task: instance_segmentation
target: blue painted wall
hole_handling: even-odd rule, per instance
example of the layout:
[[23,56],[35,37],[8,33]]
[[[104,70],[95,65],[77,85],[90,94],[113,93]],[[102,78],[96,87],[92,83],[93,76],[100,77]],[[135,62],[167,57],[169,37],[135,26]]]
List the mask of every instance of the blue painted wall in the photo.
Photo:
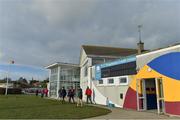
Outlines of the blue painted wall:
[[180,52],[171,52],[173,53],[169,53],[161,56],[153,60],[149,63],[148,62],[148,66],[152,67],[151,68],[155,70],[161,74],[165,75],[165,76],[173,78],[177,80],[180,80]]

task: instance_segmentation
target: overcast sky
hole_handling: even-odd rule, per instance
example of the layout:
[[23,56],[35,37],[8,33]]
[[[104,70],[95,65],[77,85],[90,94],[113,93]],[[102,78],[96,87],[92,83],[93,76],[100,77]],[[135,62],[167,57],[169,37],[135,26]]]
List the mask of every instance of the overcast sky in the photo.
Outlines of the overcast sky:
[[138,40],[138,31],[137,27],[139,24],[143,24],[142,33],[142,39],[145,44],[145,49],[151,49],[168,46],[168,45],[180,42],[180,0],[0,0],[0,63],[4,64],[13,59],[15,63],[36,66],[45,66],[56,61],[65,62],[78,63],[80,52],[80,47],[82,44],[99,45],[121,47],[136,48],[136,44]]
[[21,77],[26,78],[28,80],[33,80],[31,79],[38,80],[44,80],[48,78],[48,71],[44,69],[39,67],[35,67],[26,65],[18,65],[16,64],[12,65],[0,64],[0,79],[6,78],[6,77],[10,78],[9,77],[13,80],[17,80]]

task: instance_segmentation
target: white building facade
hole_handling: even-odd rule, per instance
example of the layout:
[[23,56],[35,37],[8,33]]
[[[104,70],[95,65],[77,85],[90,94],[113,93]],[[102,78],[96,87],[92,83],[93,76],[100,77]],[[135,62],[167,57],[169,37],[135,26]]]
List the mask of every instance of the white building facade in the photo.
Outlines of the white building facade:
[[53,98],[58,98],[59,94],[58,95],[59,88],[60,90],[63,86],[67,91],[70,87],[73,87],[73,90],[74,88],[77,93],[77,90],[80,85],[80,70],[79,65],[75,64],[66,63],[62,63],[58,62],[59,63],[55,63],[48,66],[45,68],[49,69],[49,96]]
[[[87,86],[91,88],[93,92],[93,96],[98,96],[100,97],[96,97],[96,99],[101,99],[100,101],[104,103],[105,105],[106,101],[106,97],[104,96],[102,96],[101,92],[99,92],[95,86],[95,72],[94,67],[95,65],[104,63],[113,61],[125,56],[135,54],[137,53],[137,50],[135,49],[117,48],[112,47],[94,46],[84,45],[81,47],[80,58],[80,85],[83,91],[83,98],[84,102],[86,100],[85,91],[87,87]],[[95,99],[95,97],[92,98],[94,102],[96,102]]]

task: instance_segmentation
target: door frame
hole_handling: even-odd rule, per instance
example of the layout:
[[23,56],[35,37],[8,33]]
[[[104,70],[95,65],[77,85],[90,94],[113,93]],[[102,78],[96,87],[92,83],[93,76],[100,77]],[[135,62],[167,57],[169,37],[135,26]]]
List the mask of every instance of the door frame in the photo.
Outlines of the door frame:
[[[139,111],[143,111],[147,110],[147,103],[146,100],[147,102],[146,98],[147,100],[146,93],[146,89],[145,80],[143,79],[137,79],[136,82],[136,87],[137,101],[137,110]],[[140,100],[142,102],[142,106],[140,106]],[[142,94],[140,97],[139,93],[143,93]],[[139,90],[140,88],[140,92]]]
[[161,78],[155,78],[156,88],[157,103],[157,110],[158,114],[164,114],[165,112],[165,107],[164,96],[163,83],[163,79]]
[[[137,102],[137,110],[139,111],[143,111],[147,110],[147,103],[146,88],[145,79],[141,78],[142,79],[136,79],[136,86]],[[163,83],[163,79],[160,77],[156,78],[154,78],[155,80],[156,95],[157,101],[157,113],[160,114],[164,114],[165,112],[165,107],[164,96]],[[140,106],[140,101],[142,101],[142,106]],[[143,94],[140,97],[139,93]],[[148,79],[147,77],[146,79]]]

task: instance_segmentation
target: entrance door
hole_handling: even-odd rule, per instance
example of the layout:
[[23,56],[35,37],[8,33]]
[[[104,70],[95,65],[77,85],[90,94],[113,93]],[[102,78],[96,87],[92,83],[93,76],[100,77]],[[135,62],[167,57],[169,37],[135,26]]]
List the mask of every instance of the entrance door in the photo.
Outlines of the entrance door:
[[156,89],[157,93],[156,91],[157,99],[157,106],[158,114],[166,113],[165,112],[164,98],[163,87],[163,83],[162,78],[157,78],[155,79],[156,83]]
[[143,111],[147,109],[147,105],[145,104],[147,104],[146,99],[146,91],[145,80],[143,79],[137,79],[136,81],[136,85],[137,99],[137,110],[139,111]]
[[150,111],[155,110],[157,109],[157,99],[156,95],[157,97],[156,92],[156,87],[155,78],[147,78],[149,79],[145,79],[146,89],[146,96],[147,106],[147,110],[152,110]]

